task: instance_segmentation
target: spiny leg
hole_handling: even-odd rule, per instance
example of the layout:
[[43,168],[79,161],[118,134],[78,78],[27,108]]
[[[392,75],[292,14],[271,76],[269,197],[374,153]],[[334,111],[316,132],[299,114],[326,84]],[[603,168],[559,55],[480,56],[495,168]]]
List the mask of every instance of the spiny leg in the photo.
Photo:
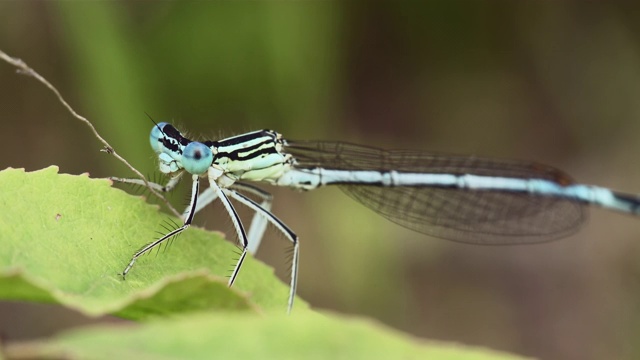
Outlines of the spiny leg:
[[231,287],[235,280],[243,263],[247,253],[248,241],[243,225],[239,216],[225,193],[225,189],[221,189],[215,181],[210,180],[210,186],[217,195],[228,213],[242,247],[242,251],[229,279],[228,286]]
[[236,191],[231,189],[222,190],[230,195],[230,196],[256,212],[255,216],[259,216],[269,221],[293,243],[293,257],[292,261],[290,291],[288,302],[288,307],[287,312],[290,313],[292,309],[296,291],[297,285],[299,254],[299,243],[297,235],[285,224],[267,209],[262,207],[251,199]]
[[[154,182],[148,182],[151,187],[155,190],[163,192],[167,192],[172,191],[182,178],[183,172],[179,172],[174,176],[170,178],[166,185],[162,185]],[[113,177],[109,177],[109,179],[115,182],[130,184],[135,185],[146,186],[143,180],[139,179],[133,179]]]
[[145,246],[134,254],[131,260],[122,273],[123,280],[138,258],[161,244],[165,241],[179,234],[190,226],[194,216],[197,203],[199,188],[199,175],[192,175],[193,182],[190,203],[182,226],[175,229],[166,234],[159,239]]
[[249,184],[243,183],[235,183],[230,189],[252,194],[260,198],[262,201],[258,206],[264,211],[255,211],[255,213],[249,228],[248,239],[249,243],[248,250],[252,255],[256,253],[261,243],[261,241],[266,230],[267,220],[268,218],[262,214],[265,213],[270,213],[273,196],[269,193],[259,188]]
[[[267,221],[266,217],[255,211],[247,236],[248,240],[248,253],[255,254],[261,242],[263,236],[266,229]],[[263,210],[270,211],[272,200],[272,195],[269,193],[255,186],[244,183],[235,183],[229,188],[231,189],[250,193],[257,196],[262,199],[260,206]],[[218,198],[218,194],[213,187],[209,187],[202,192],[198,198],[198,204],[195,210],[196,213]]]

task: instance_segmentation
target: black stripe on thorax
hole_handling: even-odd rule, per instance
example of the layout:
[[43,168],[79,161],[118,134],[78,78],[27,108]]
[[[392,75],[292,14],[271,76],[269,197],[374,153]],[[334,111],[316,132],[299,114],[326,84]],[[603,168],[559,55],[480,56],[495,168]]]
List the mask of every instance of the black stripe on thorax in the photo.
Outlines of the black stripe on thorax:
[[243,156],[239,154],[248,151],[245,149],[240,149],[230,152],[220,152],[214,155],[214,160],[226,157],[233,161],[240,161],[253,159],[265,154],[273,154],[278,153],[277,149],[273,145],[263,149],[253,151]]
[[241,135],[218,141],[212,141],[204,143],[208,145],[210,144],[214,146],[223,147],[236,145],[245,142],[253,140],[257,138],[263,137],[267,137],[274,141],[275,137],[272,131],[264,129],[266,130],[261,130]]

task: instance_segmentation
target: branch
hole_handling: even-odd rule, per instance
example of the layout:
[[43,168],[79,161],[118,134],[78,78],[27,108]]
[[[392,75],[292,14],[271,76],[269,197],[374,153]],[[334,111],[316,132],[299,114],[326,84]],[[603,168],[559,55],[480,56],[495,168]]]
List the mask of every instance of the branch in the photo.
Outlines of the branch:
[[0,58],[10,64],[18,68],[18,73],[33,77],[51,90],[62,104],[72,115],[72,116],[86,124],[90,128],[94,135],[104,146],[104,147],[101,151],[111,154],[123,163],[141,179],[150,192],[160,199],[174,215],[181,218],[181,214],[156,190],[151,186],[143,174],[141,173],[131,165],[122,157],[116,153],[115,149],[99,134],[91,122],[84,117],[78,114],[64,99],[57,89],[43,77],[20,59],[11,57],[1,50],[0,51]]

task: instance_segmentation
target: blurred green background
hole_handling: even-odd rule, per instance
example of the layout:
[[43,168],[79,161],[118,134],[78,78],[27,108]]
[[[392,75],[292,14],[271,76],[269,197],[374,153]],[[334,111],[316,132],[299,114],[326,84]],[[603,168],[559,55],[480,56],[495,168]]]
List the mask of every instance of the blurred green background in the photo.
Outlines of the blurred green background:
[[[369,3],[361,2],[67,2],[0,1],[0,49],[22,59],[53,83],[77,111],[89,118],[116,150],[146,175],[156,169],[147,138],[151,127],[145,111],[157,121],[170,121],[196,137],[213,139],[262,128],[274,128],[289,138],[342,140],[386,147],[535,160],[562,168],[581,181],[633,192],[640,190],[640,141],[640,6],[605,3],[462,2],[449,1]],[[322,189],[305,194],[270,188],[275,195],[274,212],[302,238],[299,295],[315,307],[369,316],[416,336],[484,346],[547,359],[640,358],[640,220],[594,209],[589,224],[575,236],[554,243],[514,247],[483,247],[451,243],[408,231],[384,220],[336,189]],[[32,171],[55,163],[65,173],[131,177],[131,173],[115,159],[99,151],[102,147],[85,125],[72,118],[45,87],[29,78],[17,75],[13,67],[0,62],[0,167],[22,167]],[[49,306],[2,303],[0,307],[0,333],[12,340],[52,334],[58,329],[90,320]],[[269,231],[257,256],[273,266],[285,279],[287,242],[274,231]],[[230,224],[218,205],[196,217],[199,225],[231,233]],[[188,245],[188,235],[181,238],[164,257]],[[188,185],[170,198],[180,206]]]

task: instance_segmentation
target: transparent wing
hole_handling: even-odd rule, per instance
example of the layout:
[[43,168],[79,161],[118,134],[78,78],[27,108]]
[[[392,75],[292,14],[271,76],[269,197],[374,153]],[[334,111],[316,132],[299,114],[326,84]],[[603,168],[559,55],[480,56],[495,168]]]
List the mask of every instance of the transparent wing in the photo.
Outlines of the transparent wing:
[[[417,232],[460,242],[482,244],[506,244],[543,242],[567,236],[575,232],[586,219],[586,211],[582,203],[565,199],[494,190],[472,190],[430,187],[389,187],[354,185],[340,185],[341,189],[355,199],[391,221]],[[505,177],[546,179],[565,185],[573,183],[572,179],[560,170],[538,163],[436,154],[413,151],[397,150],[389,151],[346,143],[305,141],[288,143],[287,149],[298,161],[296,166],[302,168],[318,167],[343,170],[391,170],[429,173],[466,174]]]

